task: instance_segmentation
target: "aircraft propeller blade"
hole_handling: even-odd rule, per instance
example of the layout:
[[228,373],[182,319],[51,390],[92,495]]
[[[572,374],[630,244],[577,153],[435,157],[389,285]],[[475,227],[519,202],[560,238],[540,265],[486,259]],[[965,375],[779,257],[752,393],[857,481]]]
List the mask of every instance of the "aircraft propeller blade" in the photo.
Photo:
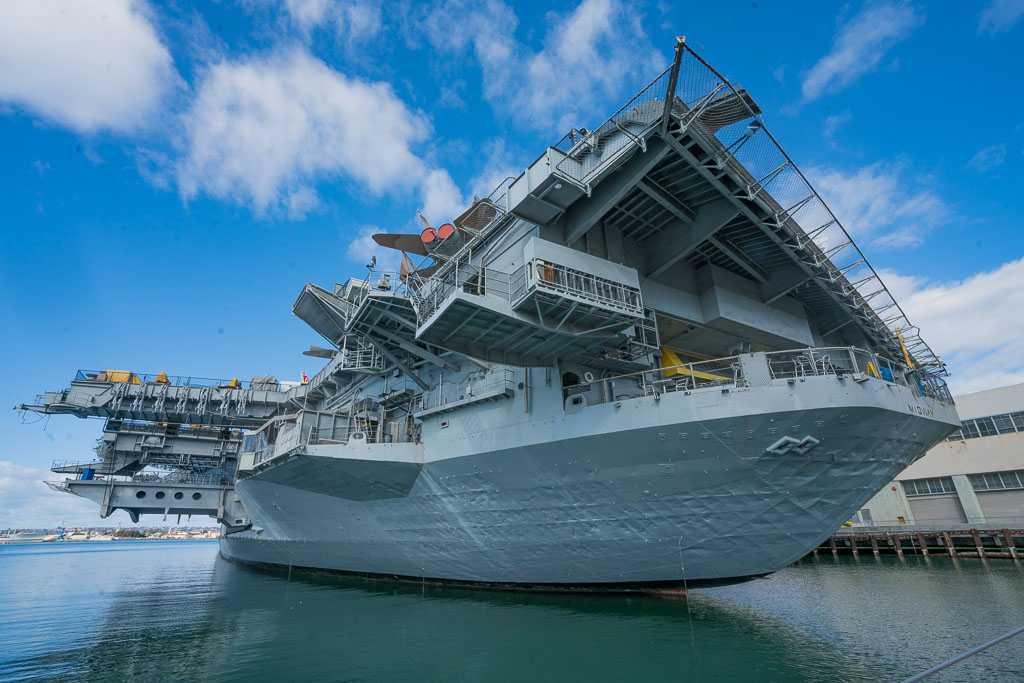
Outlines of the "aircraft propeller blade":
[[337,353],[332,349],[311,345],[308,351],[303,351],[302,354],[307,356],[330,359]]
[[376,234],[371,237],[378,245],[422,256],[428,256],[429,254],[419,234]]

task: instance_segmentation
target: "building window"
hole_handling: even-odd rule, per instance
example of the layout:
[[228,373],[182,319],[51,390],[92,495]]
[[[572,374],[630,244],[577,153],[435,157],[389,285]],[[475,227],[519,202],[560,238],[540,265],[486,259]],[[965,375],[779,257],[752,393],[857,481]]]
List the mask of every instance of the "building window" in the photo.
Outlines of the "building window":
[[937,477],[935,478],[929,478],[903,481],[902,484],[906,495],[911,496],[930,495],[946,493],[955,493],[956,490],[951,477]]
[[946,440],[950,441],[977,438],[1007,433],[1024,432],[1024,411],[1013,412],[962,421],[960,430],[950,435]]
[[991,436],[997,433],[991,417],[989,417],[974,419],[981,437]]
[[1016,431],[1011,418],[1009,414],[1003,414],[1001,415],[997,415],[992,418],[995,424],[996,429],[999,434],[1008,433]]
[[969,475],[969,480],[973,488],[977,491],[983,491],[1017,489],[1024,489],[1024,470],[1015,470],[1002,472],[975,474]]

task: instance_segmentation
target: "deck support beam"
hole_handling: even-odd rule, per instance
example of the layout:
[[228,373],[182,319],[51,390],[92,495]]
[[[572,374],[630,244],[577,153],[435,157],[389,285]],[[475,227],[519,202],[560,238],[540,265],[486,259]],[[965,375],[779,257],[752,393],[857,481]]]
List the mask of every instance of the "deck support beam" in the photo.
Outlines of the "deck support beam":
[[658,237],[648,241],[645,246],[648,253],[652,255],[666,255],[656,260],[650,259],[655,264],[647,274],[648,279],[656,277],[664,272],[694,251],[704,242],[739,215],[739,212],[728,199],[720,198],[699,207],[691,224],[678,220],[669,225]]
[[371,343],[389,360],[401,371],[425,391],[430,390],[430,385],[409,368],[390,351],[379,341],[370,339]]
[[[792,259],[825,294],[844,310],[850,310],[851,304],[825,283],[810,266],[805,263],[789,244],[783,241],[766,223],[766,218],[757,215],[754,209],[755,203],[753,199],[744,201],[722,183],[721,179],[716,176],[704,165],[670,133],[665,139],[671,149],[700,173],[708,183],[733,202],[737,209],[752,221],[770,239]],[[868,339],[877,340],[880,334],[877,328],[858,317],[856,322]]]
[[578,202],[569,207],[561,218],[564,238],[567,245],[571,245],[580,239],[636,187],[636,183],[655,167],[671,150],[662,137],[653,137],[647,141],[647,152],[636,153],[596,186],[594,195],[589,202]]

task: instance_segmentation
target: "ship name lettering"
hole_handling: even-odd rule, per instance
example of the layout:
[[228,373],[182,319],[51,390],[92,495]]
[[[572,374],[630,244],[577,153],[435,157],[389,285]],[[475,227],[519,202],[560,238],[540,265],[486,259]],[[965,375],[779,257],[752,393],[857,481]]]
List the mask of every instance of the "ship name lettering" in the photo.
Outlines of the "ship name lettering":
[[918,405],[910,405],[909,408],[909,412],[920,415],[928,417],[932,417],[934,414],[934,410]]

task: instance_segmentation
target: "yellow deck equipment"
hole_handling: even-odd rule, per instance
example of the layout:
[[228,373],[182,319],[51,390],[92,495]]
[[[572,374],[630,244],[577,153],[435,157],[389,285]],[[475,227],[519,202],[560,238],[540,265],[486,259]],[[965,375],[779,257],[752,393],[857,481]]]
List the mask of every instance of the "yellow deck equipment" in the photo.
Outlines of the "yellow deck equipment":
[[678,352],[670,348],[662,347],[661,352],[661,366],[665,375],[670,377],[678,375],[689,376],[695,379],[700,379],[708,381],[731,381],[733,378],[692,369],[684,365],[684,361],[680,359],[679,354],[684,352]]
[[107,370],[99,373],[96,379],[100,381],[120,383],[142,384],[139,378],[135,373],[128,371],[123,371]]

